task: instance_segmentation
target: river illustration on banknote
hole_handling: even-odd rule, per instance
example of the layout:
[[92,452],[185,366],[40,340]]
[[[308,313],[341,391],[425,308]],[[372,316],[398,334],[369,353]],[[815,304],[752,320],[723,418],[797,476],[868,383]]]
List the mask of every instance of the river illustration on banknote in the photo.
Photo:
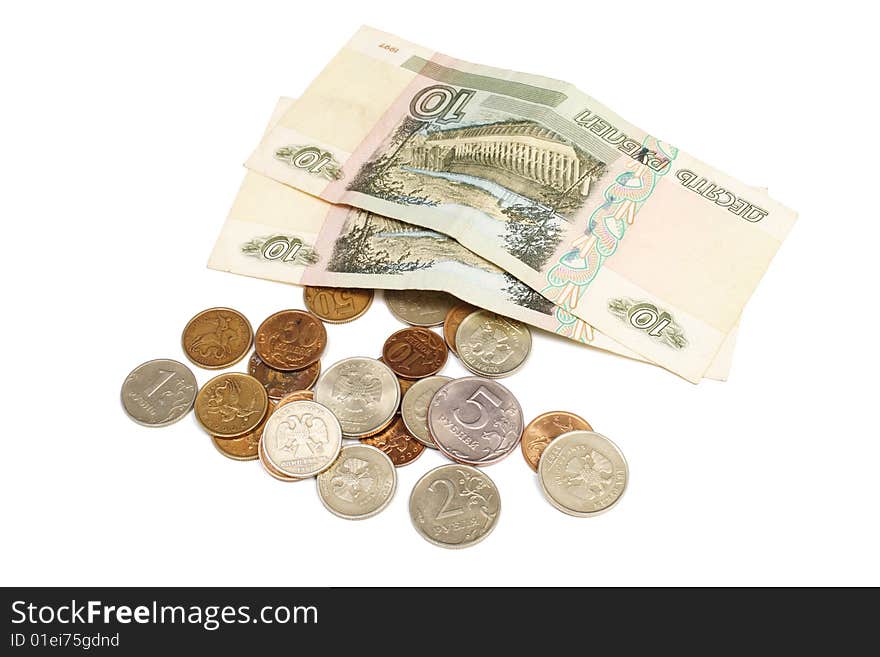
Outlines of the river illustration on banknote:
[[451,125],[405,116],[373,154],[352,177],[348,189],[398,204],[462,207],[478,210],[477,217],[485,223],[481,230],[498,235],[508,253],[536,271],[540,271],[559,246],[566,226],[588,198],[595,183],[605,174],[606,164],[576,144],[537,122],[509,116],[483,105],[468,114],[466,119]]
[[[335,212],[336,222],[328,222],[328,227],[333,226],[332,251],[323,266],[327,271],[342,274],[399,275],[420,270],[430,270],[449,275],[454,272],[476,278],[492,288],[502,291],[507,301],[528,310],[550,316],[554,309],[553,303],[503,270],[475,254],[444,234],[366,211],[353,208]],[[337,222],[344,215],[341,226]]]

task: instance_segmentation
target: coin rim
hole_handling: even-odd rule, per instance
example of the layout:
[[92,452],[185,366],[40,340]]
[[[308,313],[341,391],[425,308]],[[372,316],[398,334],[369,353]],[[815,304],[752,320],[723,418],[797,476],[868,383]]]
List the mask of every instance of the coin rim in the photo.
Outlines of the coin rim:
[[[528,360],[531,354],[533,341],[532,338],[531,330],[527,324],[518,320],[490,311],[483,309],[479,309],[468,315],[461,323],[456,333],[456,354],[463,366],[469,371],[484,378],[497,379],[504,378],[514,374],[521,369]],[[470,318],[479,313],[485,313],[498,316],[503,317],[507,320],[520,323],[525,329],[528,339],[528,348],[521,362],[517,364],[514,368],[498,373],[489,373],[479,370],[465,359],[458,344],[458,338],[461,332],[461,328]]]
[[[298,400],[285,405],[285,407],[293,404],[302,403],[310,403],[319,405],[327,411],[339,429],[340,436],[338,445],[332,458],[330,458],[326,466],[317,471],[300,475],[293,475],[275,463],[267,449],[264,448],[265,455],[268,461],[278,470],[289,476],[299,479],[306,479],[316,476],[330,467],[338,457],[341,450],[343,436],[339,421],[330,409],[316,401],[312,400]],[[265,434],[265,426],[264,432],[261,438],[261,443]],[[276,412],[281,409],[276,406]]]
[[[427,416],[426,419],[426,429],[428,434],[428,438],[431,442],[429,445],[427,441],[421,439],[417,434],[413,432],[407,421],[406,416],[403,411],[404,406],[406,402],[406,397],[413,388],[423,381],[429,381],[434,378],[442,378],[447,379],[444,383],[444,385],[454,380],[454,377],[436,374],[429,377],[426,377],[415,382],[407,391],[404,395],[400,405],[401,413],[400,413],[408,432],[418,441],[428,448],[439,451],[437,445],[433,443],[429,427],[427,425]],[[440,388],[436,390],[439,392]],[[429,407],[430,409],[430,400]]]
[[[373,436],[388,427],[396,414],[401,402],[400,383],[396,374],[388,365],[378,359],[365,356],[354,356],[339,360],[334,363],[323,372],[313,389],[315,396],[315,403],[322,403],[317,400],[317,391],[321,381],[325,377],[336,367],[345,362],[353,360],[361,360],[366,359],[375,361],[388,370],[395,382],[396,386],[397,395],[393,410],[388,418],[384,418],[379,428],[373,428],[360,434],[346,433],[343,429],[342,434],[343,438],[357,439],[369,437]],[[341,422],[337,417],[337,420],[341,426]],[[326,405],[322,404],[323,405],[330,410]],[[331,410],[330,412],[336,417]]]
[[254,377],[246,373],[240,372],[227,372],[213,377],[202,386],[197,393],[195,402],[204,389],[210,384],[217,379],[228,376],[238,376],[250,378],[257,383],[260,390],[265,401],[266,407],[263,412],[258,423],[246,430],[232,434],[222,434],[216,433],[210,429],[204,424],[199,416],[197,409],[193,412],[199,424],[208,434],[222,439],[227,438],[235,438],[240,437],[256,429],[266,416],[269,405],[269,398],[264,386]]
[[[120,388],[120,394],[119,399],[123,410],[128,417],[134,422],[142,426],[153,428],[160,428],[169,426],[181,420],[193,410],[196,397],[201,389],[195,376],[191,369],[185,364],[179,361],[168,358],[156,358],[142,362],[134,368],[126,375]],[[124,389],[125,383],[129,377],[139,369],[144,366],[159,361],[165,361],[174,363],[181,366],[192,377],[195,390],[193,397],[186,410],[177,417],[160,423],[148,423],[138,419],[131,414],[125,404]]]
[[[525,451],[525,443],[524,438],[529,427],[547,416],[554,415],[568,415],[573,416],[585,423],[591,429],[585,430],[577,429],[577,431],[593,431],[592,426],[588,421],[579,415],[569,411],[555,410],[542,413],[535,417],[524,427],[520,442],[521,450],[525,462],[534,472],[538,473],[538,466],[540,462],[540,456],[537,464],[533,467]],[[547,446],[549,446],[549,441]]]
[[392,305],[388,301],[388,293],[415,291],[441,293],[450,296],[458,301],[458,298],[444,290],[436,290],[430,289],[420,290],[399,289],[395,290],[384,290],[383,295],[386,306],[394,317],[407,325],[424,328],[428,328],[442,325],[445,320],[445,316],[449,311],[448,309],[443,318],[439,322],[429,323],[416,323],[406,319],[393,309]]
[[[211,370],[216,370],[225,369],[239,363],[249,352],[254,342],[254,332],[251,324],[247,317],[242,313],[235,309],[227,307],[212,307],[199,312],[188,321],[181,334],[181,347],[184,354],[190,362],[201,368]],[[247,344],[242,354],[235,359],[227,363],[218,365],[207,365],[200,363],[191,357],[185,346],[185,336],[188,329],[195,320],[206,313],[213,311],[222,311],[231,312],[241,317],[247,326],[249,335]]]
[[460,306],[467,306],[473,309],[472,312],[475,312],[481,309],[471,304],[460,300],[459,303],[450,308],[442,325],[443,338],[446,343],[448,348],[453,355],[458,356],[457,349],[455,343],[455,339],[457,335],[458,328],[470,313],[468,313],[456,327],[455,333],[452,337],[452,341],[450,342],[447,330],[447,323],[454,310]]
[[[315,361],[319,360],[326,350],[328,339],[326,328],[321,318],[307,310],[293,308],[289,308],[275,312],[264,319],[258,327],[254,334],[253,345],[255,351],[262,361],[274,369],[286,372],[304,369],[312,365]],[[316,319],[324,335],[324,343],[321,349],[317,353],[314,359],[299,367],[289,368],[278,367],[271,364],[258,350],[259,349],[256,337],[260,330],[265,324],[278,315],[289,312],[304,313],[302,314],[310,315]]]
[[258,458],[265,472],[278,481],[285,483],[302,481],[308,478],[308,477],[301,478],[295,477],[279,471],[269,462],[268,457],[263,444],[263,436],[261,435],[258,447]]
[[[449,353],[448,345],[446,344],[444,339],[435,332],[426,327],[416,326],[405,327],[393,332],[383,343],[381,362],[389,367],[398,377],[414,382],[430,377],[435,375],[443,369],[448,361]],[[407,375],[399,372],[385,359],[385,351],[389,341],[397,335],[408,331],[419,331],[429,333],[439,338],[444,350],[444,357],[442,362],[436,370],[424,375],[418,376]]]
[[[450,549],[462,549],[474,546],[483,541],[493,532],[498,524],[502,508],[502,504],[500,490],[494,480],[486,472],[469,465],[456,462],[452,463],[443,464],[432,469],[425,473],[416,483],[413,487],[409,499],[408,510],[411,522],[418,535],[430,543],[439,547]],[[498,510],[494,521],[488,531],[473,541],[465,544],[455,544],[443,543],[434,539],[423,532],[419,525],[416,522],[412,508],[415,491],[423,480],[442,468],[461,467],[469,468],[488,479],[495,489],[498,497]]]
[[396,494],[397,486],[397,469],[389,457],[381,450],[371,445],[358,442],[359,443],[350,443],[342,446],[336,460],[331,464],[331,468],[342,456],[342,452],[350,448],[361,447],[377,451],[387,461],[391,469],[392,475],[392,488],[388,497],[377,509],[366,514],[358,515],[352,515],[346,514],[332,508],[321,493],[320,477],[326,473],[329,472],[330,468],[315,476],[316,488],[317,493],[320,500],[326,509],[338,517],[348,520],[365,520],[375,516],[387,508]]
[[[274,403],[270,399],[269,406],[260,426],[257,427],[254,431],[260,430],[257,442],[258,448],[257,453],[252,456],[245,456],[247,457],[233,455],[223,450],[222,446],[224,442],[235,440],[237,438],[225,438],[209,434],[213,444],[217,450],[223,455],[232,460],[239,461],[250,461],[259,459],[259,446],[262,436],[262,430],[271,415],[275,409]],[[247,435],[243,434],[239,439]]]
[[456,463],[476,467],[492,465],[501,461],[509,456],[516,448],[521,441],[523,432],[525,428],[525,420],[521,405],[516,397],[507,387],[491,378],[476,376],[467,376],[454,379],[441,388],[435,393],[435,397],[445,388],[458,381],[486,379],[492,381],[506,390],[510,395],[519,410],[520,416],[522,419],[522,428],[518,439],[511,448],[500,456],[490,461],[482,461],[478,463],[462,460],[453,456],[447,452],[435,437],[431,430],[430,415],[432,405],[429,405],[428,412],[428,426],[431,437],[435,442],[439,451],[445,456]]
[[[326,323],[335,324],[343,324],[348,323],[360,318],[369,310],[373,303],[375,296],[375,289],[369,288],[344,287],[340,288],[336,288],[329,286],[303,285],[303,302],[309,312],[310,312]],[[306,298],[306,290],[309,288],[340,289],[370,291],[370,297],[368,302],[364,309],[354,316],[348,319],[340,320],[328,319],[322,316],[310,308]]]
[[565,506],[554,498],[545,485],[543,473],[541,467],[543,460],[539,461],[538,479],[542,490],[546,499],[558,510],[568,515],[576,517],[593,517],[603,514],[615,507],[623,497],[627,490],[629,482],[629,465],[622,451],[614,442],[602,434],[594,431],[574,430],[576,431],[567,432],[553,439],[546,447],[545,451],[549,449],[556,441],[574,434],[593,434],[606,441],[619,455],[624,465],[625,478],[623,488],[621,492],[615,500],[608,506],[598,510],[586,512],[573,509]]

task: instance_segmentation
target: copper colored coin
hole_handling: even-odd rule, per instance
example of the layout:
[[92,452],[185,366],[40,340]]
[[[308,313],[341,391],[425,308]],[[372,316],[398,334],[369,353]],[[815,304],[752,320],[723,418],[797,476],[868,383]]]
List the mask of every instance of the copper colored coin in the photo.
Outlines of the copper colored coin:
[[213,442],[216,448],[225,456],[232,459],[242,461],[258,459],[259,446],[261,435],[266,422],[274,410],[274,406],[270,401],[268,410],[265,417],[256,429],[242,436],[235,438],[223,438],[215,436],[211,436]]
[[[403,397],[408,389],[416,382],[416,380],[404,378],[396,374],[400,386],[401,400],[401,405],[402,403]],[[377,360],[387,365],[382,357],[378,357]],[[399,403],[397,412],[399,415],[401,406]]]
[[469,304],[461,302],[453,307],[447,314],[443,324],[443,329],[444,339],[450,351],[457,355],[455,347],[455,337],[459,326],[466,317],[479,309]]
[[409,433],[404,424],[402,418],[398,415],[388,427],[373,437],[360,439],[362,443],[376,447],[385,453],[396,467],[407,465],[419,457],[426,448]]
[[577,430],[592,431],[591,425],[581,417],[572,413],[563,411],[554,411],[540,415],[531,421],[524,429],[521,444],[522,453],[529,466],[537,472],[540,458],[548,444],[559,435]]
[[442,338],[436,333],[426,328],[410,327],[395,332],[385,342],[382,355],[383,361],[399,376],[412,379],[422,378],[436,374],[445,364],[448,357],[448,350]]
[[272,368],[262,361],[257,354],[253,352],[248,363],[248,373],[262,383],[266,389],[270,399],[276,401],[291,392],[310,389],[316,382],[321,370],[320,360],[300,370],[283,371]]
[[226,373],[213,378],[200,389],[195,401],[195,411],[197,419],[209,434],[222,438],[234,438],[251,432],[259,425],[267,413],[269,402],[265,388],[254,378],[244,373]]
[[309,366],[318,360],[326,347],[327,339],[326,329],[320,319],[311,313],[299,310],[284,310],[272,315],[263,322],[257,330],[254,342],[256,353],[263,362],[274,369],[285,371],[300,370]]
[[294,477],[277,469],[269,460],[266,454],[261,437],[258,444],[258,457],[263,467],[268,474],[279,481],[286,482],[290,482],[301,481],[302,479]]
[[304,400],[313,401],[314,399],[314,392],[311,390],[298,390],[300,391],[295,391],[288,394],[283,397],[276,402],[276,410],[289,403],[296,401]]
[[253,334],[250,322],[239,312],[229,308],[218,307],[205,310],[199,313],[188,322],[182,334],[182,346],[187,358],[197,365],[207,369],[220,369],[228,367],[239,361],[246,354],[252,343]]
[[326,322],[335,323],[343,323],[351,321],[363,315],[369,308],[373,300],[374,294],[373,290],[352,288],[341,288],[306,286],[303,293],[305,306],[313,313]]

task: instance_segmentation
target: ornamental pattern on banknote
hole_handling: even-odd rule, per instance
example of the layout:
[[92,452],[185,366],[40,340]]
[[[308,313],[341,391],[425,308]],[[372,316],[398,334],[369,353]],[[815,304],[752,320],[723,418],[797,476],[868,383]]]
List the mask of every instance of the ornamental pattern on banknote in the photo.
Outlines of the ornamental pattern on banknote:
[[520,261],[537,271],[541,270],[558,246],[567,224],[589,196],[591,184],[600,179],[606,171],[606,163],[557,133],[535,121],[511,117],[508,113],[473,106],[465,119],[443,122],[406,117],[354,176],[349,189],[391,202],[408,205],[464,206],[474,210],[474,221],[484,223],[480,231],[492,234],[500,231],[505,249]]
[[[604,202],[594,210],[588,222],[586,231],[572,242],[571,246],[547,272],[547,286],[541,293],[556,304],[557,333],[585,342],[592,339],[592,329],[570,312],[577,307],[606,260],[616,252],[629,226],[633,224],[640,209],[652,194],[658,181],[671,170],[671,160],[677,157],[678,152],[676,148],[649,136],[643,142],[641,154],[626,163],[626,169],[615,178],[603,192]],[[666,165],[657,169],[648,165],[659,154],[666,159]]]
[[243,255],[263,260],[303,266],[313,265],[318,262],[320,258],[318,253],[314,248],[299,237],[294,235],[276,234],[275,235],[254,237],[241,245],[240,250]]

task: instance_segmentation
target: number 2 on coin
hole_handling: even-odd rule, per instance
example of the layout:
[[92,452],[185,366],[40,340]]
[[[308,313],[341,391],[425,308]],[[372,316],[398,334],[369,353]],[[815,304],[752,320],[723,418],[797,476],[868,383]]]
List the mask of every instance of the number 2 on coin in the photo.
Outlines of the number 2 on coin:
[[444,501],[434,519],[441,520],[459,515],[463,512],[463,507],[450,508],[450,504],[456,495],[455,491],[455,487],[453,483],[447,479],[438,479],[428,487],[428,491],[435,492],[435,487],[439,484],[443,485],[445,492],[445,496]]

